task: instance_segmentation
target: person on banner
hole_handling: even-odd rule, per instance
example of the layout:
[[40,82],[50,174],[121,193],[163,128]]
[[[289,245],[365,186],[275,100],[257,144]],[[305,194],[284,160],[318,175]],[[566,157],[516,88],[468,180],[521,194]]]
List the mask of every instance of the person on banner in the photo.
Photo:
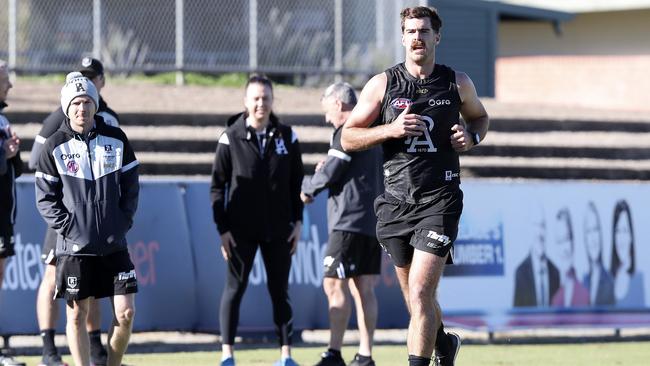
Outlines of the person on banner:
[[327,123],[331,123],[335,129],[333,133],[327,158],[312,176],[303,180],[301,196],[304,203],[311,203],[316,195],[329,188],[327,210],[329,238],[325,252],[323,288],[327,296],[329,305],[330,337],[327,351],[323,352],[317,366],[345,366],[341,351],[344,333],[351,315],[350,292],[354,300],[360,337],[358,352],[348,366],[375,366],[372,356],[373,335],[377,319],[377,301],[374,288],[381,270],[381,250],[375,234],[376,219],[374,215],[372,203],[381,192],[381,147],[376,147],[361,152],[346,153],[340,145],[342,127],[357,102],[355,91],[349,83],[335,83],[326,88],[321,100]]
[[429,365],[435,348],[435,364],[440,365],[453,365],[460,346],[460,337],[446,333],[442,326],[442,313],[436,297],[437,289],[445,264],[453,262],[452,247],[457,235],[462,206],[463,193],[460,188],[460,170],[459,153],[469,150],[480,143],[488,131],[489,119],[486,111],[478,97],[473,83],[467,75],[435,62],[436,48],[441,39],[442,20],[435,8],[420,6],[401,10],[402,45],[405,49],[405,61],[371,78],[362,91],[358,103],[343,128],[341,142],[345,152],[364,150],[381,143],[384,153],[384,174],[385,192],[374,201],[377,218],[377,236],[381,244],[393,259],[397,275],[410,315],[407,345],[410,366]]
[[559,263],[561,268],[560,275],[560,286],[553,296],[551,303],[552,306],[561,307],[585,307],[589,305],[589,292],[578,279],[574,263],[575,251],[574,238],[571,217],[568,208],[563,208],[556,214],[556,243],[559,254]]
[[[44,238],[41,257],[45,265],[45,271],[37,295],[37,315],[40,332],[43,344],[41,366],[58,366],[65,365],[54,342],[55,330],[59,312],[58,303],[54,297],[55,289],[56,258],[55,251],[57,236],[56,231],[48,227]],[[105,366],[107,362],[107,352],[101,341],[101,322],[100,303],[92,297],[89,301],[89,310],[87,328],[90,339],[91,364],[95,366]],[[36,137],[30,154],[29,167],[34,170],[38,170],[37,164],[45,141],[59,129],[67,117],[60,105],[56,110],[49,114],[43,122],[41,129]],[[100,94],[105,85],[104,65],[97,59],[86,57],[81,62],[80,73],[91,81]],[[99,93],[99,104],[96,115],[97,119],[110,126],[119,127],[119,117],[107,104]]]
[[616,306],[630,308],[641,308],[646,306],[645,301],[645,291],[643,274],[637,269],[636,264],[635,245],[632,215],[628,203],[624,200],[619,200],[615,206],[613,218],[612,237],[612,243],[611,265],[610,270],[614,280],[614,285]]
[[550,259],[547,254],[546,247],[546,221],[542,211],[539,215],[534,217],[527,223],[526,232],[530,234],[531,246],[529,254],[526,257],[517,267],[515,271],[515,278],[514,301],[513,306],[518,307],[550,307],[552,296],[556,293],[560,285],[560,274],[558,268]]
[[135,268],[129,257],[126,235],[133,223],[139,197],[138,162],[127,138],[120,128],[108,126],[96,113],[99,103],[99,95],[93,83],[79,72],[69,73],[61,90],[61,105],[66,117],[58,130],[45,141],[37,166],[35,177],[37,208],[48,225],[57,232],[56,251],[56,297],[66,299],[66,331],[68,344],[76,366],[90,365],[90,339],[86,328],[90,298],[110,297],[113,310],[113,319],[108,334],[107,366],[119,366],[129,343],[135,314],[135,294],[138,290]]
[[[7,106],[6,101],[9,91],[13,86],[10,80],[8,66],[5,60],[0,60],[0,285],[2,285],[4,277],[5,263],[7,259],[15,255],[14,244],[14,228],[17,210],[16,189],[15,180],[22,174],[23,164],[20,155],[20,140],[12,129],[9,121],[3,113],[3,109]],[[23,366],[26,364],[16,360],[11,356],[0,351],[0,366]]]
[[605,268],[603,261],[603,246],[602,227],[598,212],[594,202],[589,202],[587,206],[587,211],[584,220],[584,237],[587,256],[589,263],[589,269],[583,279],[583,284],[589,292],[589,301],[592,306],[610,306],[615,304],[613,277]]
[[254,75],[246,83],[244,101],[245,111],[229,118],[226,129],[219,138],[213,167],[210,193],[214,220],[220,235],[221,253],[228,265],[220,306],[220,326],[222,342],[222,366],[235,366],[234,344],[239,318],[239,310],[258,247],[260,248],[267,275],[267,285],[273,308],[273,317],[281,349],[281,359],[274,364],[280,366],[295,366],[295,361],[290,357],[293,331],[293,314],[288,291],[291,257],[296,251],[301,232],[303,203],[300,198],[300,187],[304,174],[299,141],[292,128],[281,123],[273,112],[273,89],[271,81],[264,76]]

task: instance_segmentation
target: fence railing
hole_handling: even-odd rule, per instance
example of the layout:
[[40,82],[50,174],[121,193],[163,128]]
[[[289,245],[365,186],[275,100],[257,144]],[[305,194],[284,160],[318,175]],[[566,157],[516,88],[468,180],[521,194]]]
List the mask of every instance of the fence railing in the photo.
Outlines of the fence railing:
[[11,69],[23,73],[67,72],[77,67],[81,57],[91,56],[101,59],[109,72],[126,74],[146,72],[191,71],[215,73],[238,72],[261,72],[303,76],[316,79],[324,76],[357,74],[368,75],[384,69],[400,57],[399,9],[407,5],[426,4],[425,0],[139,0],[0,0],[0,57],[7,60]]

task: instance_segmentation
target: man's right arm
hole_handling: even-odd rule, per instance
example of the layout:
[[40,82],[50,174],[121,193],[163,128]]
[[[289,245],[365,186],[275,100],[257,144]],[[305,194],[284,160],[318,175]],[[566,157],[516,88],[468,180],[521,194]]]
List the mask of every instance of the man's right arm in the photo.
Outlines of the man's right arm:
[[61,235],[65,235],[70,222],[70,214],[63,204],[62,184],[61,179],[51,155],[48,151],[43,150],[37,165],[39,169],[35,174],[36,199],[37,207],[41,215],[48,225],[50,227],[56,231]]
[[1,135],[0,138],[0,175],[4,175],[6,173],[7,167],[7,163],[6,154],[4,148],[4,139]]
[[411,136],[419,136],[427,130],[426,124],[419,115],[409,113],[410,106],[406,108],[395,120],[388,124],[383,124],[370,128],[380,115],[381,108],[387,85],[387,77],[385,73],[380,73],[371,78],[361,92],[358,102],[343,127],[341,142],[344,150],[349,152],[354,151],[366,150],[389,139]]
[[36,170],[37,166],[45,140],[57,131],[65,118],[65,116],[61,108],[54,111],[43,121],[41,130],[35,138],[30,155],[29,163],[28,164],[30,169]]
[[214,221],[220,234],[223,234],[230,231],[226,217],[226,196],[227,188],[229,184],[232,171],[232,165],[230,153],[230,142],[227,134],[224,131],[218,141],[212,172],[212,176],[210,192]]

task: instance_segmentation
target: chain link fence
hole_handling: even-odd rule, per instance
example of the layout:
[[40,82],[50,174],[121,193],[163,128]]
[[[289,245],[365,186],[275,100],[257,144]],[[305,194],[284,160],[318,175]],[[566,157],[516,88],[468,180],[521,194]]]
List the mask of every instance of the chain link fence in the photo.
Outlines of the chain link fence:
[[383,69],[401,58],[399,12],[402,7],[428,3],[422,0],[122,0],[0,0],[0,58],[8,60],[11,69],[21,73],[66,72],[77,67],[80,57],[93,56],[102,60],[109,72],[127,74],[144,72],[191,71],[213,73],[242,72],[263,72],[275,74],[296,75],[314,79],[325,76],[357,74],[367,76]]

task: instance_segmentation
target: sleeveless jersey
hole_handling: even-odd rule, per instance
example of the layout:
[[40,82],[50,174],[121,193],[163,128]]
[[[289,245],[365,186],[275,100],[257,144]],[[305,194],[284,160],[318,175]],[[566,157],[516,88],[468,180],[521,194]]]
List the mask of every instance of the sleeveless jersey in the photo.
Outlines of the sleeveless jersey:
[[[455,205],[451,202],[440,202],[444,197],[455,196],[454,192],[459,191],[460,178],[458,153],[453,149],[450,139],[452,132],[451,127],[459,122],[459,116],[461,101],[457,88],[454,70],[444,65],[436,64],[433,72],[427,79],[419,79],[409,74],[403,62],[385,71],[387,78],[387,85],[378,122],[382,124],[392,123],[405,108],[410,105],[410,112],[423,116],[426,121],[428,131],[421,136],[409,137],[388,140],[383,143],[384,157],[384,180],[386,192],[398,199],[407,203],[418,204],[432,202],[445,211]],[[458,201],[454,197],[450,201]]]

